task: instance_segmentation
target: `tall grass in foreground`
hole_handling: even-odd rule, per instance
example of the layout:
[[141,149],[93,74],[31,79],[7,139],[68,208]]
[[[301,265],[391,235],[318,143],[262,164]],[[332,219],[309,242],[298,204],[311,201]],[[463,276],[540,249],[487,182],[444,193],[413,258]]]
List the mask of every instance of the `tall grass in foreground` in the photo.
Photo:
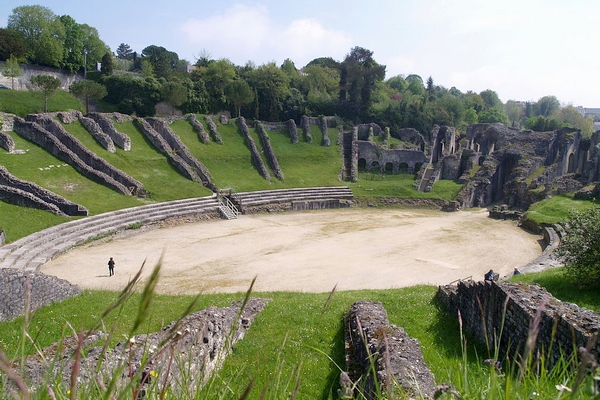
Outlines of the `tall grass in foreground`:
[[[598,398],[595,379],[600,379],[596,359],[583,352],[579,364],[570,359],[564,359],[547,371],[544,358],[528,357],[508,362],[463,333],[458,317],[449,315],[435,299],[436,286],[417,286],[403,289],[347,291],[331,293],[294,293],[290,292],[252,293],[253,297],[267,297],[273,299],[256,319],[243,340],[237,343],[220,371],[212,376],[203,388],[198,384],[204,377],[184,373],[179,387],[167,386],[159,376],[148,375],[143,394],[150,399],[175,398],[206,399],[338,399],[339,375],[344,366],[344,337],[343,316],[355,301],[365,299],[382,302],[387,311],[391,323],[404,327],[408,334],[419,339],[426,362],[435,375],[440,399],[577,399]],[[232,302],[247,299],[245,293],[190,296],[167,296],[154,294],[153,289],[158,273],[145,288],[129,287],[120,293],[101,291],[85,291],[81,296],[42,308],[31,315],[0,323],[0,348],[5,356],[0,362],[4,367],[0,379],[0,398],[11,398],[8,389],[31,391],[31,385],[16,374],[11,377],[10,360],[18,362],[29,355],[40,354],[41,349],[76,333],[100,327],[108,334],[103,346],[110,348],[138,334],[158,331],[177,318],[210,306],[229,306]],[[123,380],[113,380],[109,377],[77,390],[55,373],[48,373],[45,386],[30,394],[32,398],[141,398],[140,381],[143,377],[129,367],[126,359],[121,367]],[[182,367],[191,355],[184,354],[173,358],[173,363]],[[80,346],[75,354],[88,350]],[[355,390],[355,398],[361,398],[359,390]],[[19,382],[21,389],[8,382]],[[50,365],[59,361],[49,359]],[[394,395],[387,398],[404,398]]]

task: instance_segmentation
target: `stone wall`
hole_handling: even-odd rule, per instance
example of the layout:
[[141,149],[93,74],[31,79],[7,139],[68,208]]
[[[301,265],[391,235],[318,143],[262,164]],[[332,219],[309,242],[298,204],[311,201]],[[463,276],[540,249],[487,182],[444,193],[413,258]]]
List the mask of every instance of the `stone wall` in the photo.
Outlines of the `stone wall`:
[[180,139],[178,135],[170,128],[166,121],[155,118],[146,118],[148,122],[157,133],[161,135],[168,145],[194,172],[200,179],[203,185],[214,190],[211,180],[211,176],[206,166],[197,159]]
[[69,133],[55,120],[46,115],[36,115],[32,114],[27,116],[27,120],[15,118],[15,131],[27,139],[37,144],[58,158],[68,163],[85,176],[112,189],[128,195],[146,195],[142,184],[122,171],[114,167],[85,147],[82,143]]
[[420,398],[429,399],[433,398],[436,390],[434,376],[425,364],[418,340],[414,338],[409,337],[403,328],[390,324],[386,312],[381,303],[369,301],[358,301],[352,305],[351,310],[345,318],[346,370],[351,381],[355,382],[367,399],[378,399],[375,382],[379,383],[382,392],[386,393],[388,387],[391,393],[403,392],[399,398],[414,396]]
[[79,216],[88,216],[88,210],[84,207],[78,204],[72,202],[32,182],[24,181],[19,179],[11,174],[4,167],[0,166],[0,198],[10,204],[47,210],[60,215]]
[[82,116],[80,116],[79,120],[86,129],[99,144],[106,150],[111,153],[115,153],[116,151],[115,145],[111,137],[105,133],[101,127],[94,119]]
[[14,141],[11,136],[4,132],[0,131],[0,147],[10,153],[12,153],[15,149],[15,145]]
[[282,180],[284,179],[284,174],[279,164],[278,160],[272,147],[270,141],[268,134],[264,128],[260,121],[256,121],[255,126],[261,140],[263,147],[265,155],[269,164],[277,179]]
[[570,357],[576,349],[592,344],[591,353],[597,357],[600,353],[600,343],[596,340],[600,325],[600,314],[557,299],[540,286],[517,283],[472,282],[460,282],[455,286],[444,286],[439,288],[438,297],[455,316],[459,311],[464,329],[485,345],[488,342],[492,356],[497,351],[501,358],[507,357],[518,360],[520,355],[524,354],[529,335],[539,331],[534,339],[530,354],[536,355],[540,354],[544,355],[547,368],[554,366],[563,354],[565,358]]
[[78,295],[81,291],[77,286],[72,284],[67,281],[51,276],[36,272],[26,273],[20,270],[8,268],[0,269],[0,321],[8,320],[24,314],[26,296],[30,295],[30,312],[35,311],[37,308]]
[[198,120],[195,114],[194,115],[193,113],[189,115],[188,119],[194,130],[195,131],[197,132],[200,142],[205,144],[210,142],[210,138],[208,134],[205,130],[203,125]]
[[131,151],[131,140],[129,136],[121,132],[116,129],[113,122],[109,117],[110,114],[90,113],[87,116],[95,121],[100,127],[105,134],[109,136],[115,145],[121,148],[125,151]]
[[427,160],[426,155],[420,150],[391,149],[386,149],[374,143],[367,141],[359,140],[355,142],[358,147],[358,155],[359,159],[363,159],[367,170],[375,168],[382,172],[386,172],[386,164],[392,164],[391,173],[398,174],[401,168],[401,164],[405,164],[408,173],[413,173],[423,165]]
[[[71,84],[77,81],[83,80],[83,74],[69,74],[68,71],[49,67],[38,66],[29,64],[18,64],[23,72],[23,75],[14,79],[14,90],[29,90],[30,81],[31,77],[38,75],[47,75],[55,77],[61,81],[60,89],[68,91]],[[0,74],[0,84],[4,85],[12,89],[12,78]],[[4,68],[5,62],[1,60],[0,64],[0,68]]]
[[245,118],[241,116],[237,118],[238,125],[245,139],[247,145],[250,150],[252,158],[252,162],[259,172],[264,179],[270,180],[270,175],[261,157],[257,147],[253,139],[250,135],[249,130]]

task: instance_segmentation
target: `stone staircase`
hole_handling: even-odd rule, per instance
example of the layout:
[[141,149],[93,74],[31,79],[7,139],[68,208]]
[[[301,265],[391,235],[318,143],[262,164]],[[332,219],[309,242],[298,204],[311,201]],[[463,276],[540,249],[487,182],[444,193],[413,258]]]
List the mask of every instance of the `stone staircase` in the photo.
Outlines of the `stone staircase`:
[[348,180],[352,180],[352,151],[353,137],[352,133],[342,133],[342,143],[343,161],[342,176],[342,180],[346,181]]
[[[237,218],[238,210],[233,204],[228,211],[223,211],[217,194],[205,197],[179,200],[124,209],[75,220],[51,227],[0,247],[0,268],[12,268],[28,271],[36,271],[44,264],[70,248],[98,236],[124,230],[135,224],[147,224],[201,214],[220,213],[227,219]],[[323,187],[271,190],[231,194],[235,204],[246,209],[263,205],[299,202],[304,201],[351,201],[353,197],[351,190],[347,187]],[[228,197],[222,196],[225,200],[229,201]]]
[[72,221],[49,228],[28,236],[9,244],[0,247],[0,268],[14,268],[29,271],[37,271],[39,267],[68,249],[94,237],[113,232],[124,230],[134,224],[146,224],[198,214],[204,214],[213,212],[218,213],[219,205],[215,195],[206,197],[187,199],[130,208],[102,214]]

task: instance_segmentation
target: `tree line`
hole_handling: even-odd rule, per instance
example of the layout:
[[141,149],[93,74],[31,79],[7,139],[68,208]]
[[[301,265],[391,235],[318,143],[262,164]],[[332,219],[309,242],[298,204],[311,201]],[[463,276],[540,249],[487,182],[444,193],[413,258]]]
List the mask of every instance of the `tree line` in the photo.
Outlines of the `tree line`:
[[141,116],[153,116],[156,103],[163,101],[184,113],[214,113],[228,109],[233,115],[269,121],[298,120],[301,115],[335,115],[348,123],[375,122],[394,131],[408,126],[427,133],[435,124],[454,126],[461,130],[470,124],[500,122],[514,127],[544,131],[568,126],[580,129],[587,135],[593,133],[593,120],[582,116],[573,106],[562,106],[556,96],[545,96],[534,102],[501,101],[495,91],[488,89],[479,93],[436,85],[431,76],[425,80],[417,74],[399,75],[386,79],[386,66],[377,62],[370,50],[354,46],[341,62],[329,57],[316,58],[300,68],[287,58],[280,66],[272,62],[257,66],[251,62],[239,66],[225,58],[213,59],[207,51],[201,51],[193,65],[165,47],[150,45],[138,53],[122,42],[114,53],[100,39],[96,29],[85,24],[79,24],[69,15],[58,16],[45,6],[17,6],[8,18],[7,28],[0,28],[0,60],[7,60],[3,74],[8,77],[18,74],[18,62],[66,69],[70,73],[85,73],[87,80],[76,85],[71,92],[86,100],[103,98],[104,103],[119,112]]

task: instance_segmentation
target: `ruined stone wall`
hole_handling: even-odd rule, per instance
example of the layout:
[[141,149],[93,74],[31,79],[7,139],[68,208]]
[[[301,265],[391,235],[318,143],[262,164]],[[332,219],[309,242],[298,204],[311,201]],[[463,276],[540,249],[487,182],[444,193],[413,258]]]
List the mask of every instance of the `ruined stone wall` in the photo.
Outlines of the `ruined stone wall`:
[[[8,268],[0,269],[0,321],[11,319],[24,314],[25,308],[25,300],[28,291],[30,298],[30,311],[35,311],[37,308],[78,295],[81,291],[78,287],[62,279],[36,272],[30,272],[26,273],[19,270]],[[26,283],[29,278],[29,284]]]
[[194,130],[197,132],[200,142],[205,144],[210,142],[210,138],[208,134],[205,130],[203,125],[198,120],[195,114],[191,113],[193,114],[190,114],[188,119]]
[[413,128],[405,128],[400,130],[397,132],[390,132],[391,136],[405,142],[414,143],[421,151],[425,151],[426,147],[426,139],[422,136],[420,132]]
[[291,140],[293,144],[297,144],[299,141],[297,130],[297,127],[295,122],[293,119],[289,119],[286,124],[290,133]]
[[[377,399],[376,380],[382,389],[382,393],[388,391],[382,388],[389,388],[391,393],[401,393],[409,397],[413,396],[426,399],[434,398],[435,390],[435,381],[433,375],[426,365],[421,352],[420,345],[417,339],[409,337],[403,328],[390,324],[386,311],[381,303],[369,301],[359,301],[354,303],[345,319],[345,326],[346,370],[351,381],[356,382],[361,389],[361,393],[368,399]],[[351,395],[347,391],[344,395]]]
[[[438,297],[455,316],[459,311],[464,329],[484,344],[489,343],[491,354],[497,349],[501,357],[513,357],[517,354],[523,354],[531,326],[538,327],[539,331],[535,345],[532,349],[534,355],[539,353],[545,355],[546,364],[549,368],[556,363],[562,355],[569,357],[578,347],[586,347],[595,336],[600,328],[600,314],[557,299],[550,294],[542,287],[519,283],[461,282],[457,285],[440,287],[438,291]],[[595,342],[591,351],[597,358],[600,353],[600,342]]]
[[272,147],[270,141],[268,134],[261,123],[257,120],[255,125],[263,146],[264,152],[268,162],[271,168],[274,172],[277,179],[282,180],[284,179],[284,174],[278,162],[278,160]]
[[14,121],[15,115],[13,114],[6,113],[0,112],[0,117],[3,119],[3,123],[1,127],[0,125],[0,132],[8,132],[13,130]]
[[78,119],[86,129],[99,144],[106,150],[111,153],[115,153],[116,149],[113,141],[110,136],[106,134],[98,123],[94,119],[82,116]]
[[14,141],[11,136],[1,131],[0,132],[0,148],[2,148],[8,152],[10,153],[14,151],[15,149],[15,145]]
[[373,136],[378,136],[382,134],[383,132],[382,128],[377,124],[375,123],[370,123],[366,124],[361,124],[357,126],[358,130],[358,140],[367,140],[369,135],[369,131],[372,127],[373,131]]
[[90,113],[89,112],[88,117],[92,119],[99,125],[103,132],[109,136],[112,140],[115,145],[121,148],[125,151],[131,151],[131,140],[129,136],[117,130],[114,125],[113,121],[109,118],[110,114]]
[[148,118],[146,119],[152,128],[165,140],[168,145],[195,173],[200,179],[203,185],[212,189],[211,176],[207,167],[196,158],[189,150],[185,144],[181,141],[179,137],[168,125],[165,121],[155,118]]
[[207,122],[211,136],[212,136],[214,141],[220,144],[223,144],[223,140],[222,137],[218,131],[217,127],[213,120],[211,116],[207,115],[206,114],[205,119]]
[[367,170],[371,169],[374,162],[378,163],[381,172],[385,172],[385,166],[388,162],[392,164],[392,173],[397,174],[399,171],[400,164],[404,163],[407,164],[409,173],[414,173],[416,167],[422,165],[427,162],[427,158],[423,152],[418,150],[393,149],[393,150],[383,148],[374,143],[361,140],[357,140],[358,152],[358,157],[365,160]]
[[72,202],[32,182],[25,181],[21,180],[9,173],[6,168],[0,166],[0,198],[8,203],[47,210],[60,215],[79,216],[88,216],[88,210],[84,207],[78,204]]
[[264,179],[270,180],[270,175],[261,157],[257,147],[253,139],[250,135],[249,130],[245,118],[240,116],[237,120],[239,127],[241,131],[251,152],[252,158],[252,162],[259,172]]
[[[54,133],[58,133],[58,137],[54,134],[36,122],[29,121],[16,117],[15,121],[14,130],[25,138],[37,144],[64,162],[68,163],[85,176],[116,191],[129,195],[135,194],[142,195],[146,193],[141,183],[128,176],[91,152],[76,139],[62,128],[56,121],[48,126]],[[34,115],[33,119],[37,119]],[[49,119],[41,119],[47,121]]]

